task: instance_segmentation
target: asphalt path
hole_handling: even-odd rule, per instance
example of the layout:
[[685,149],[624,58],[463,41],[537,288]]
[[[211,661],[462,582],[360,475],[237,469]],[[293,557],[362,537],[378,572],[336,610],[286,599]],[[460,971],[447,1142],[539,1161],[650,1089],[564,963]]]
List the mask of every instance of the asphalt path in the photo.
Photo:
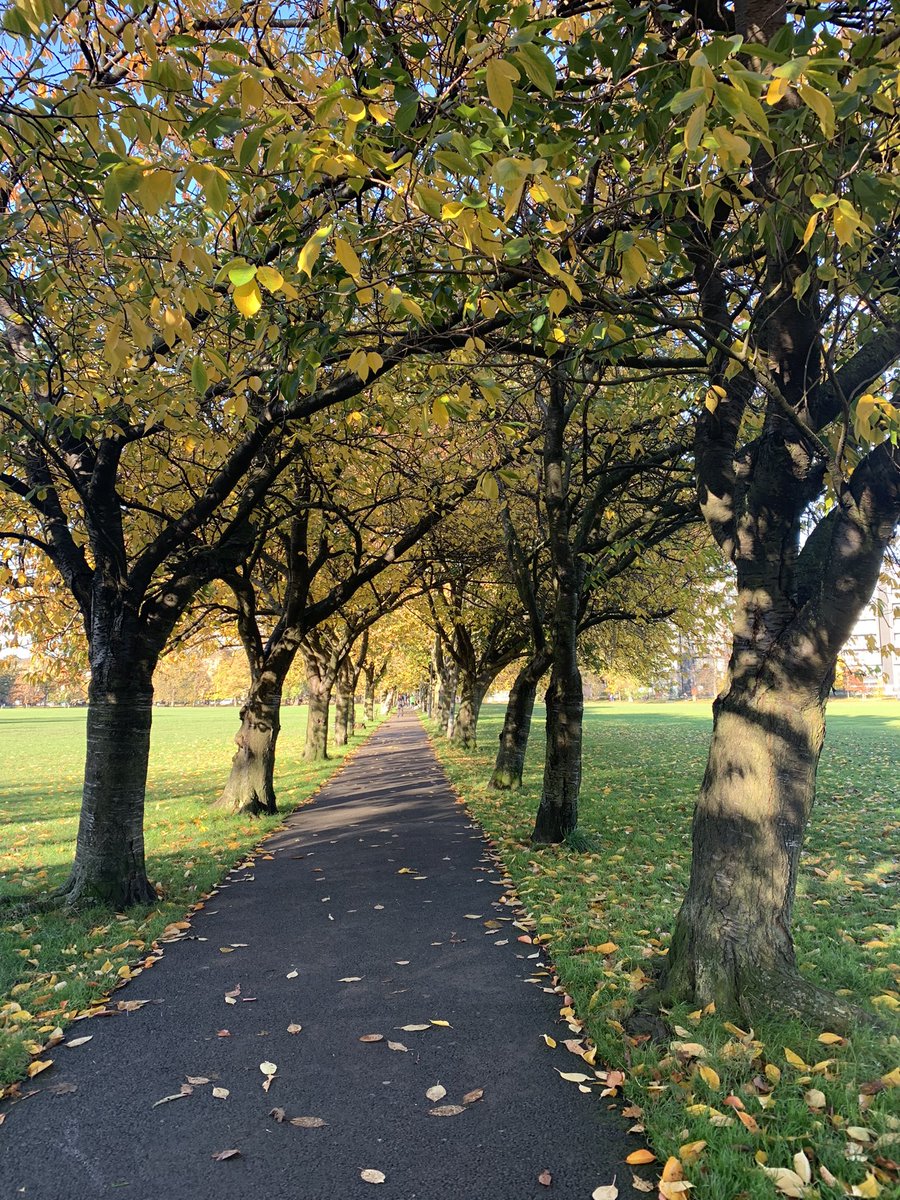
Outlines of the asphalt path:
[[[593,1072],[560,1045],[551,1050],[541,1035],[571,1039],[537,947],[527,944],[482,833],[454,796],[414,714],[384,724],[309,805],[291,814],[250,865],[234,870],[154,967],[114,994],[113,1001],[154,1001],[110,1018],[76,1022],[67,1040],[93,1035],[88,1043],[53,1050],[54,1065],[25,1087],[29,1098],[0,1105],[0,1197],[57,1200],[115,1197],[145,1200],[212,1200],[249,1195],[274,1200],[589,1200],[595,1188],[616,1181],[621,1197],[638,1196],[623,1158],[641,1145],[595,1084],[587,1095],[558,1072]],[[385,1183],[365,1182],[363,1171],[383,1174]]]

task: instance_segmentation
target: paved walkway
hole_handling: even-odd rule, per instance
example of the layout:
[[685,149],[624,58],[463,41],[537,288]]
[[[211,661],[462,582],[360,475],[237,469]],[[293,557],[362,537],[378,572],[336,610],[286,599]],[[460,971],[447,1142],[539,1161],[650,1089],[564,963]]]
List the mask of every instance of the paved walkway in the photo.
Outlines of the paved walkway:
[[[481,832],[455,801],[415,715],[384,724],[310,806],[291,815],[251,868],[235,871],[194,921],[190,938],[169,946],[158,964],[114,995],[116,1000],[155,1000],[131,1014],[76,1023],[68,1037],[93,1036],[84,1046],[54,1050],[55,1066],[34,1081],[38,1095],[0,1107],[7,1115],[0,1133],[0,1197],[45,1200],[121,1197],[137,1200],[212,1200],[249,1195],[268,1200],[525,1200],[542,1197],[584,1200],[616,1175],[621,1197],[633,1196],[624,1156],[639,1145],[603,1101],[556,1074],[585,1067],[561,1047],[550,1051],[540,1035],[570,1036],[558,1022],[559,998],[526,981],[537,967],[532,948],[520,943]],[[481,1088],[484,1095],[451,1116],[430,1115]],[[365,1169],[385,1174],[379,1191],[360,1177]],[[154,1104],[179,1092],[189,1078],[201,1080],[186,1097]],[[293,1117],[321,1118],[324,1127],[296,1127]],[[262,1063],[278,1067],[267,1093]],[[447,1095],[431,1101],[425,1092],[440,1085]],[[219,1162],[213,1155],[239,1149],[240,1156]],[[537,1178],[547,1170],[553,1179],[549,1188]]]

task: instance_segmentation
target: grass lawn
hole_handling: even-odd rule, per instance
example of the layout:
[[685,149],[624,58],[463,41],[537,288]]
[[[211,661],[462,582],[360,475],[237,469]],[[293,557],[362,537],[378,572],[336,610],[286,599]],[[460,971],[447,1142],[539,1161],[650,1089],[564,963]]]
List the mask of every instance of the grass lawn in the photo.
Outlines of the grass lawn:
[[[845,1195],[899,1197],[900,1099],[900,940],[897,933],[900,826],[900,703],[889,701],[835,701],[830,707],[817,799],[800,873],[794,923],[798,956],[804,976],[849,995],[885,1023],[885,1033],[860,1029],[847,1040],[761,1015],[753,1030],[727,1024],[720,1015],[678,1010],[669,1018],[676,1031],[668,1047],[628,1039],[621,1024],[646,981],[645,968],[665,948],[688,877],[691,809],[702,777],[711,722],[709,704],[590,704],[586,707],[581,826],[588,848],[532,848],[528,841],[540,792],[543,732],[542,710],[535,717],[524,788],[518,794],[492,793],[485,786],[502,722],[503,706],[485,706],[478,729],[479,749],[468,755],[435,736],[435,746],[455,786],[491,836],[523,903],[547,941],[560,978],[602,1061],[625,1074],[624,1092],[636,1129],[635,1150],[648,1141],[658,1159],[655,1178],[671,1156],[667,1178],[676,1182],[682,1169],[698,1200],[734,1200],[792,1195],[832,1200]],[[553,1054],[564,1071],[585,1070],[562,1049],[566,1010]],[[797,1191],[797,1180],[765,1174],[761,1167],[810,1172],[811,1186]]]
[[[232,817],[210,806],[226,779],[238,724],[237,709],[224,708],[156,709],[154,714],[145,826],[148,871],[152,882],[162,885],[163,901],[153,908],[132,909],[125,917],[104,910],[36,915],[14,919],[0,909],[0,1089],[45,1058],[39,1052],[65,1022],[98,1002],[148,950],[169,923],[176,922],[282,818]],[[71,862],[77,830],[84,752],[85,709],[0,710],[0,896],[34,897],[65,882]],[[284,812],[307,799],[335,769],[345,751],[336,749],[332,761],[308,764],[301,759],[307,709],[290,707],[283,710],[276,781],[279,804]]]

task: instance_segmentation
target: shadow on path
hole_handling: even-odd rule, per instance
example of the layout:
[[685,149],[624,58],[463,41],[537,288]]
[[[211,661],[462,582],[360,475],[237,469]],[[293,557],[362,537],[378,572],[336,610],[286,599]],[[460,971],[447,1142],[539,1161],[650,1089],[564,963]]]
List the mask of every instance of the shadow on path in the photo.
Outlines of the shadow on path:
[[[633,1195],[624,1156],[638,1145],[600,1099],[580,1093],[553,1070],[578,1071],[579,1059],[545,1047],[541,1034],[558,1034],[559,998],[525,982],[539,965],[518,937],[481,833],[455,801],[415,715],[384,724],[310,806],[291,814],[251,867],[234,871],[193,921],[190,938],[167,947],[164,957],[114,998],[162,1001],[115,1018],[78,1022],[68,1036],[94,1035],[85,1046],[54,1050],[55,1066],[35,1080],[36,1096],[0,1107],[8,1115],[0,1133],[0,1197],[45,1200],[118,1197],[152,1200],[210,1200],[250,1194],[264,1200],[350,1200],[370,1196],[373,1186],[359,1179],[364,1167],[384,1172],[388,1180],[370,1200],[588,1200],[594,1188],[616,1177],[622,1198]],[[441,1105],[458,1104],[465,1093],[483,1087],[485,1098],[454,1117],[432,1117],[425,1091],[439,1083],[447,1090]],[[328,1122],[324,1128],[297,1128],[268,1116],[273,1107]],[[188,1076],[207,1078],[188,1096],[153,1108],[154,1102],[177,1093]],[[262,1062],[278,1065],[268,1094],[263,1091]],[[234,1147],[241,1157],[214,1162],[213,1154]],[[552,1190],[537,1182],[544,1169],[553,1174]],[[358,1041],[371,1032],[385,1035],[377,1044]],[[389,1050],[387,1039],[405,1044],[407,1052]],[[429,1025],[426,1031],[403,1032],[406,1024]],[[212,1086],[228,1089],[227,1099],[214,1098]]]

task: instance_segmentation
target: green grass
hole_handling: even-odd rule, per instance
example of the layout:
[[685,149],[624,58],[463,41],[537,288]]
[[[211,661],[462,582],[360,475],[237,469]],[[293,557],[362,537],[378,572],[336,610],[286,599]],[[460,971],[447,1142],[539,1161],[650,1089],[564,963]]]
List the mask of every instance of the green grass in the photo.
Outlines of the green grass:
[[[896,1196],[900,1143],[899,1086],[884,1087],[880,1078],[900,1065],[900,1039],[893,1033],[900,1004],[900,941],[897,936],[900,749],[900,702],[833,702],[816,803],[799,879],[794,931],[802,973],[813,981],[851,996],[860,1007],[879,1014],[888,1032],[861,1029],[836,1045],[819,1043],[823,1028],[809,1029],[760,1013],[753,1031],[727,1027],[723,1016],[678,1010],[669,1015],[675,1041],[704,1047],[703,1059],[669,1045],[629,1039],[622,1026],[656,956],[663,952],[688,878],[691,810],[703,774],[710,728],[708,704],[589,704],[586,710],[580,839],[573,845],[536,850],[528,842],[540,789],[543,732],[542,715],[536,713],[523,790],[515,794],[490,792],[485,785],[503,716],[503,706],[486,706],[478,730],[480,749],[468,755],[435,736],[435,746],[454,784],[489,833],[538,932],[546,938],[562,985],[570,995],[602,1062],[625,1073],[624,1092],[638,1127],[635,1150],[647,1139],[662,1163],[689,1142],[706,1142],[695,1161],[683,1167],[698,1200],[781,1196],[759,1166],[791,1168],[795,1153],[805,1151],[814,1172],[809,1200],[836,1200],[862,1184],[862,1195]],[[754,1121],[746,1128],[728,1097],[737,1098]],[[709,1086],[698,1070],[702,1062],[719,1076],[718,1086]],[[810,1107],[805,1098],[813,1088],[825,1096],[824,1108]],[[791,1065],[786,1047],[810,1067]],[[829,1184],[821,1166],[841,1183]],[[580,1070],[576,1059],[562,1069]]]
[[[0,1086],[22,1077],[31,1061],[45,1061],[41,1049],[69,1019],[100,1001],[136,961],[143,958],[168,924],[180,919],[283,818],[230,816],[210,805],[227,779],[238,720],[236,708],[155,709],[145,821],[146,849],[150,879],[161,885],[163,898],[158,905],[119,915],[100,909],[75,913],[53,912],[14,920],[0,910]],[[85,710],[31,709],[0,711],[0,759],[4,764],[0,793],[0,895],[33,898],[64,883],[71,863],[77,829],[84,753]],[[307,710],[289,707],[283,710],[276,779],[279,806],[283,812],[305,801],[337,767],[345,750],[334,750],[335,759],[308,765],[301,758]]]

